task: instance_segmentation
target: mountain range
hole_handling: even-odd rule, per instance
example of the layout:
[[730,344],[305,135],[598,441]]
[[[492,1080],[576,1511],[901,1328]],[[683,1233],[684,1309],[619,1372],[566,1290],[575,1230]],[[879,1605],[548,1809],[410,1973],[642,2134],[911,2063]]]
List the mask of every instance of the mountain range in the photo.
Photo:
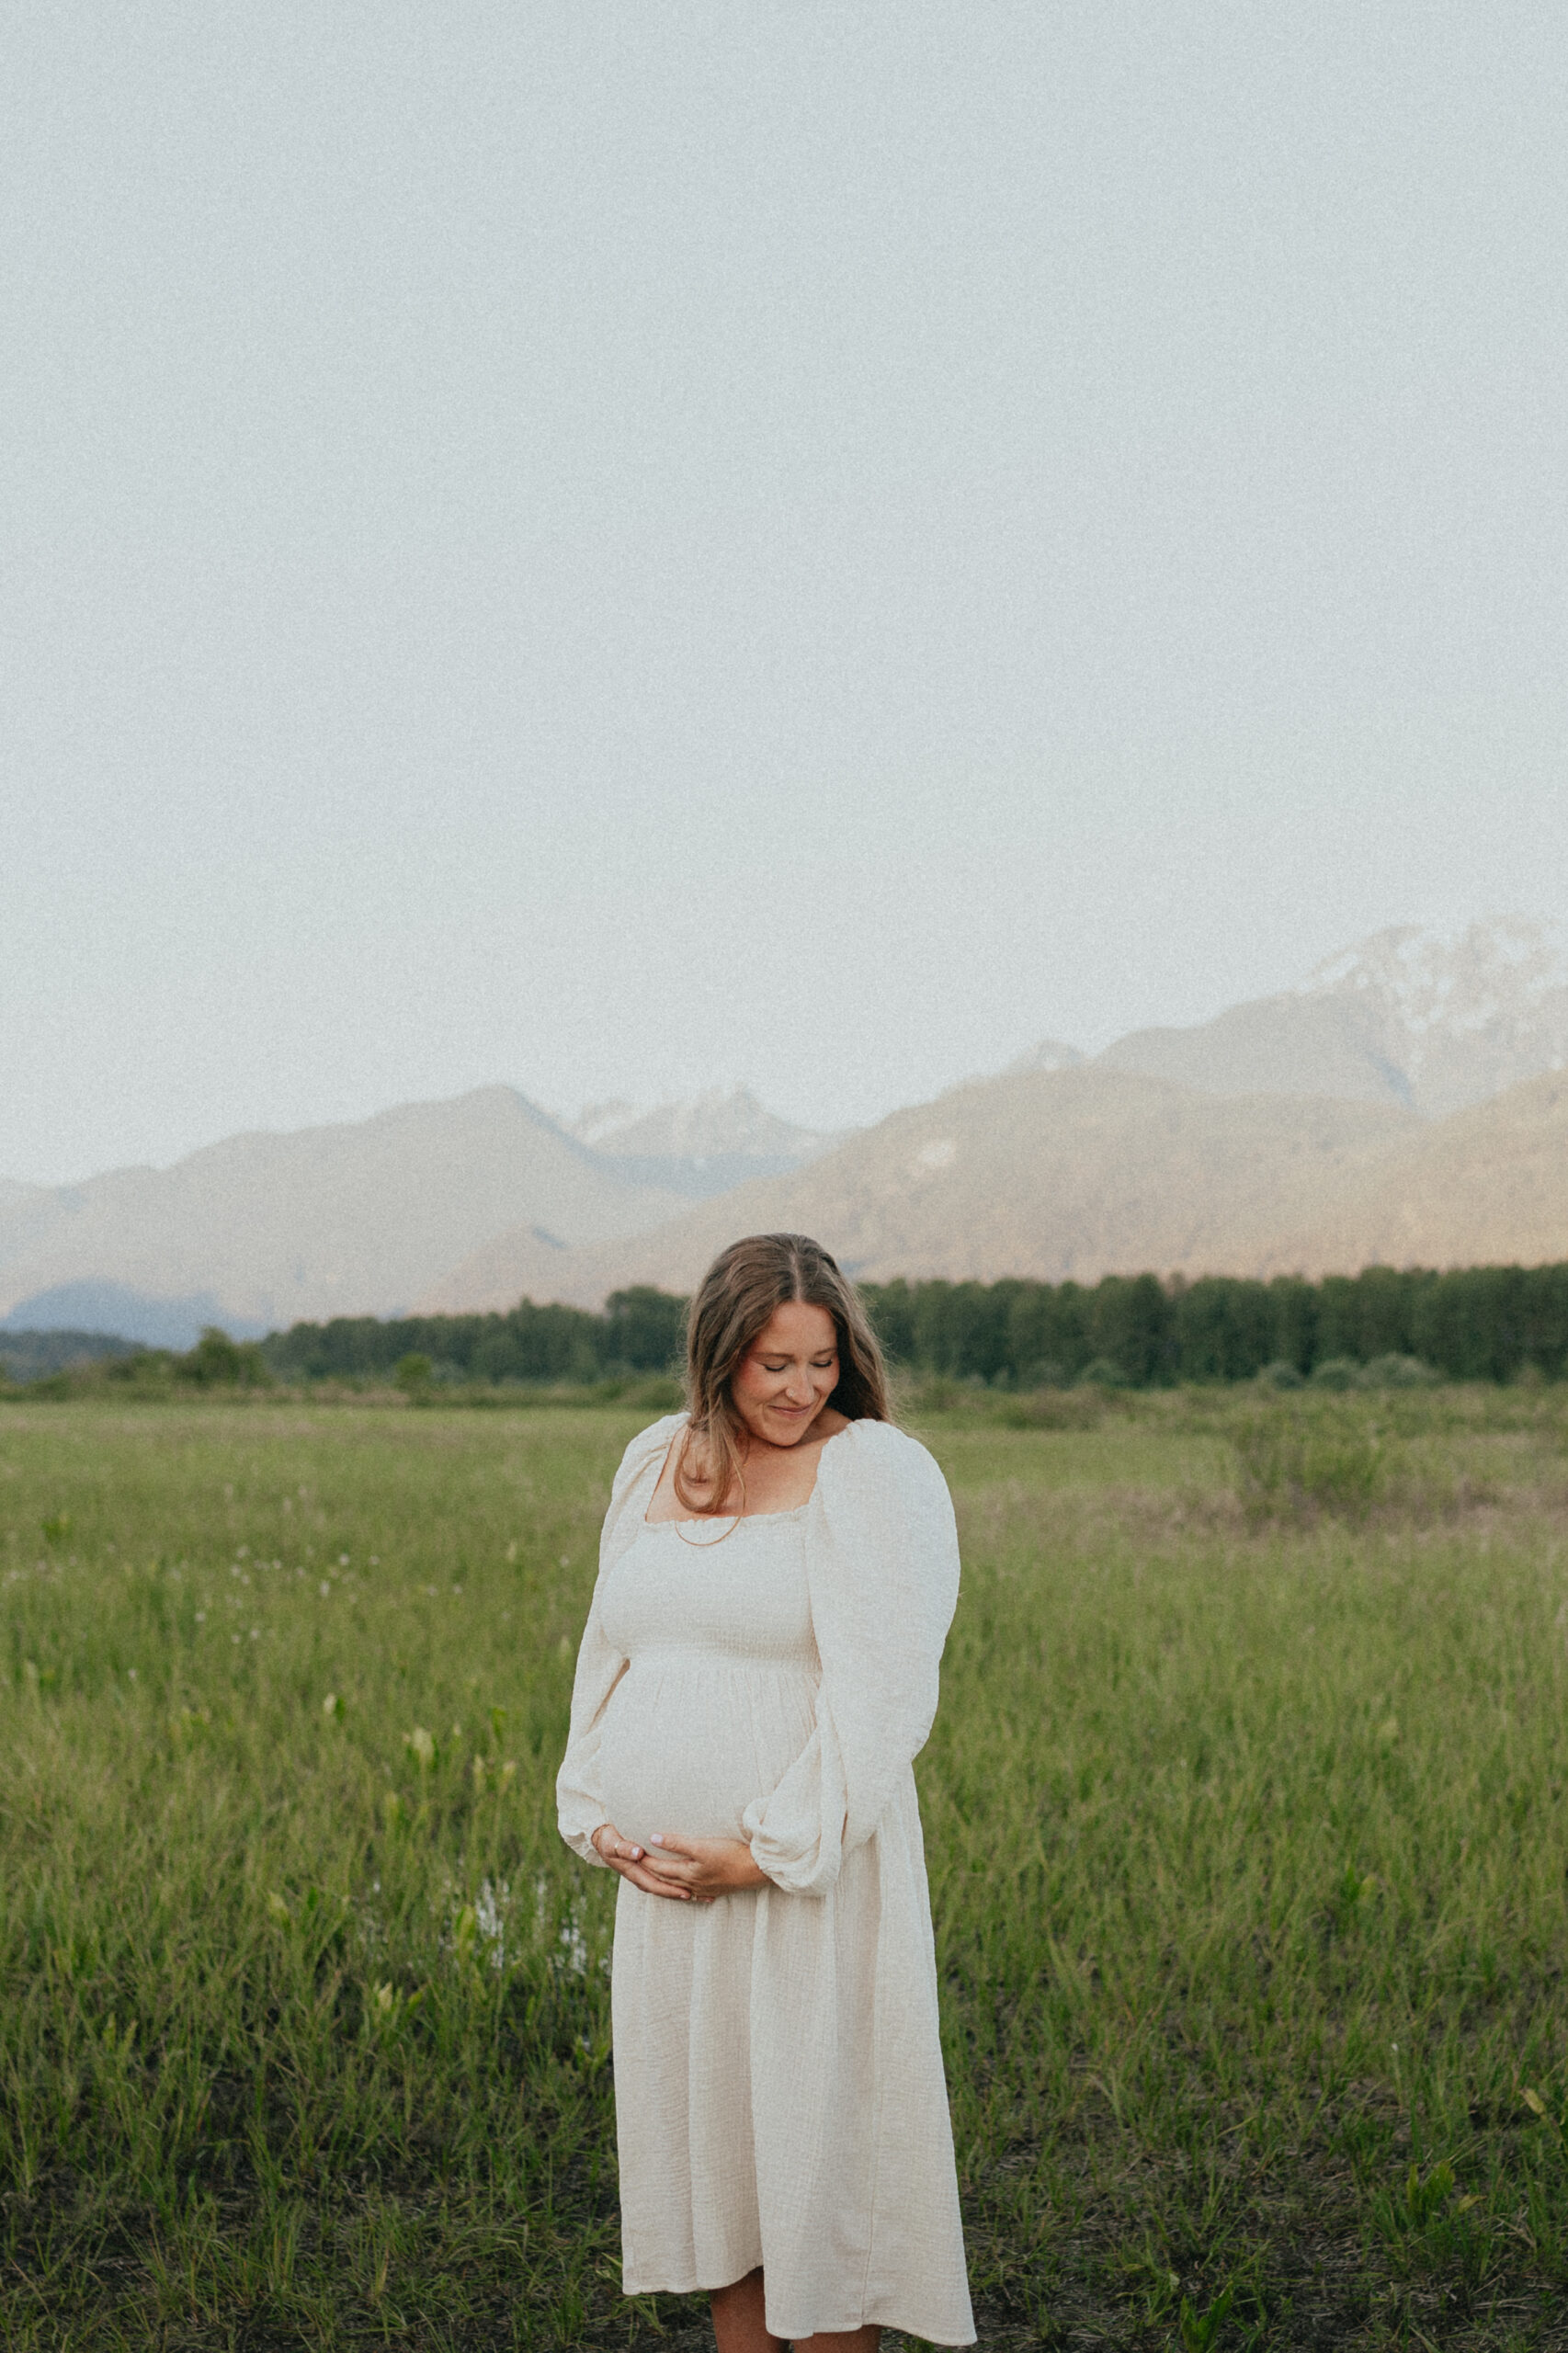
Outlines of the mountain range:
[[[1196,1028],[1144,1029],[1119,1040],[1096,1059],[1105,1067],[1140,1072],[1220,1095],[1280,1093],[1397,1104],[1435,1119],[1480,1102],[1525,1079],[1568,1065],[1568,959],[1555,927],[1515,916],[1475,925],[1452,941],[1411,926],[1388,930],[1323,963],[1295,989],[1233,1007]],[[1071,1051],[1051,1043],[1040,1053]]]
[[1005,1275],[1090,1281],[1117,1271],[1324,1274],[1379,1261],[1395,1264],[1535,1263],[1568,1258],[1568,1076],[1551,1073],[1439,1121],[1374,1103],[1278,1095],[1215,1097],[1137,1073],[1092,1066],[979,1081],[885,1120],[794,1176],[754,1183],[638,1235],[545,1258],[526,1234],[499,1236],[455,1269],[420,1302],[431,1312],[505,1306],[525,1292],[591,1305],[635,1280],[687,1290],[725,1241],[744,1231],[806,1230],[825,1242],[852,1274],[881,1281],[902,1275],[992,1280]]
[[734,1233],[783,1227],[813,1232],[865,1276],[1096,1278],[1108,1271],[1326,1272],[1377,1261],[1437,1264],[1568,1257],[1568,964],[1554,929],[1514,916],[1475,926],[1453,939],[1413,928],[1383,932],[1321,966],[1294,989],[1233,1007],[1199,1026],[1135,1032],[1091,1058],[1047,1040],[1008,1067],[847,1135],[830,1136],[778,1120],[742,1087],[652,1109],[614,1102],[559,1120],[506,1086],[393,1109],[352,1125],[229,1138],[164,1170],[126,1168],[59,1188],[0,1181],[0,1324],[14,1328],[90,1327],[179,1347],[208,1321],[243,1336],[306,1317],[511,1305],[521,1294],[595,1304],[611,1289],[644,1279],[684,1290]]

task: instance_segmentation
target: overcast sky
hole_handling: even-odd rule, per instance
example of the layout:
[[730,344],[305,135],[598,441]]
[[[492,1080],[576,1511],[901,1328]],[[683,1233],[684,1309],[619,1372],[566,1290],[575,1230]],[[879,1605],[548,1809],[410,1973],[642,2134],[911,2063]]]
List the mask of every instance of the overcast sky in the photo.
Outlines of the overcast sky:
[[869,1119],[1054,1034],[1085,1046],[1272,989],[1373,927],[1506,911],[1564,915],[1568,21],[1552,3],[1184,5],[1184,0],[419,0],[24,4],[6,12],[0,109],[5,699],[0,952],[0,1175],[51,1180],[179,1153],[244,1126],[296,1126],[504,1079],[555,1110],[748,1079],[775,1108],[819,1125]]

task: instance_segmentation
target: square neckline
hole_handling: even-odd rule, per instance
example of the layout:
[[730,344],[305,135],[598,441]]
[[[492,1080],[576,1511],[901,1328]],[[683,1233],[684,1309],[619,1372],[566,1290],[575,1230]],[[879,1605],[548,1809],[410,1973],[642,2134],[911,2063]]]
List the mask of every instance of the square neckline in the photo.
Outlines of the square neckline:
[[[852,1419],[819,1445],[816,1474],[810,1493],[799,1505],[777,1512],[704,1515],[688,1518],[666,1518],[654,1521],[648,1518],[645,1511],[640,1517],[642,1527],[650,1530],[666,1527],[676,1529],[729,1524],[730,1531],[747,1522],[781,1521],[798,1518],[810,1508],[819,1491],[823,1459],[829,1449],[857,1426]],[[656,1493],[680,1432],[676,1430],[660,1458],[653,1493]],[[690,1418],[688,1414],[682,1418],[687,1426]]]

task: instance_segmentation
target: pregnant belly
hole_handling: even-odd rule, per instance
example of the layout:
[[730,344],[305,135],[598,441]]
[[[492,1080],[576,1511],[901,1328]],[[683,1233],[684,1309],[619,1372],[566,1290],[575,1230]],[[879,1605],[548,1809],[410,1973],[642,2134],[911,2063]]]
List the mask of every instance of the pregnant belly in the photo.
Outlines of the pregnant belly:
[[600,1786],[608,1816],[623,1835],[644,1844],[653,1832],[672,1831],[693,1836],[738,1837],[744,1810],[754,1800],[765,1798],[807,1744],[813,1727],[814,1685],[803,1670],[755,1664],[735,1665],[700,1655],[667,1656],[633,1660],[612,1696],[604,1721],[599,1756]]

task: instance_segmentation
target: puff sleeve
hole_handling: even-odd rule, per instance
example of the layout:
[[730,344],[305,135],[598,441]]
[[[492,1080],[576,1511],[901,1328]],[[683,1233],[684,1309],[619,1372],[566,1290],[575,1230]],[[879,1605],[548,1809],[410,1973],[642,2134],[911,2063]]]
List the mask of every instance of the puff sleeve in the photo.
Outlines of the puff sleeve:
[[812,1737],[768,1796],[747,1808],[743,1824],[757,1865],[782,1890],[821,1895],[834,1886],[844,1855],[870,1837],[928,1735],[937,1702],[939,1660],[959,1593],[959,1553],[952,1504],[941,1471],[922,1445],[887,1423],[855,1422],[824,1448],[808,1548],[809,1602],[822,1671]]
[[604,1632],[600,1602],[608,1576],[635,1539],[638,1518],[647,1506],[642,1475],[663,1458],[686,1415],[674,1415],[657,1422],[631,1440],[616,1475],[600,1540],[599,1563],[592,1603],[577,1655],[571,1708],[568,1745],[556,1781],[558,1827],[564,1841],[580,1858],[599,1868],[607,1868],[591,1843],[592,1833],[608,1818],[598,1786],[597,1761],[604,1711],[629,1663]]

